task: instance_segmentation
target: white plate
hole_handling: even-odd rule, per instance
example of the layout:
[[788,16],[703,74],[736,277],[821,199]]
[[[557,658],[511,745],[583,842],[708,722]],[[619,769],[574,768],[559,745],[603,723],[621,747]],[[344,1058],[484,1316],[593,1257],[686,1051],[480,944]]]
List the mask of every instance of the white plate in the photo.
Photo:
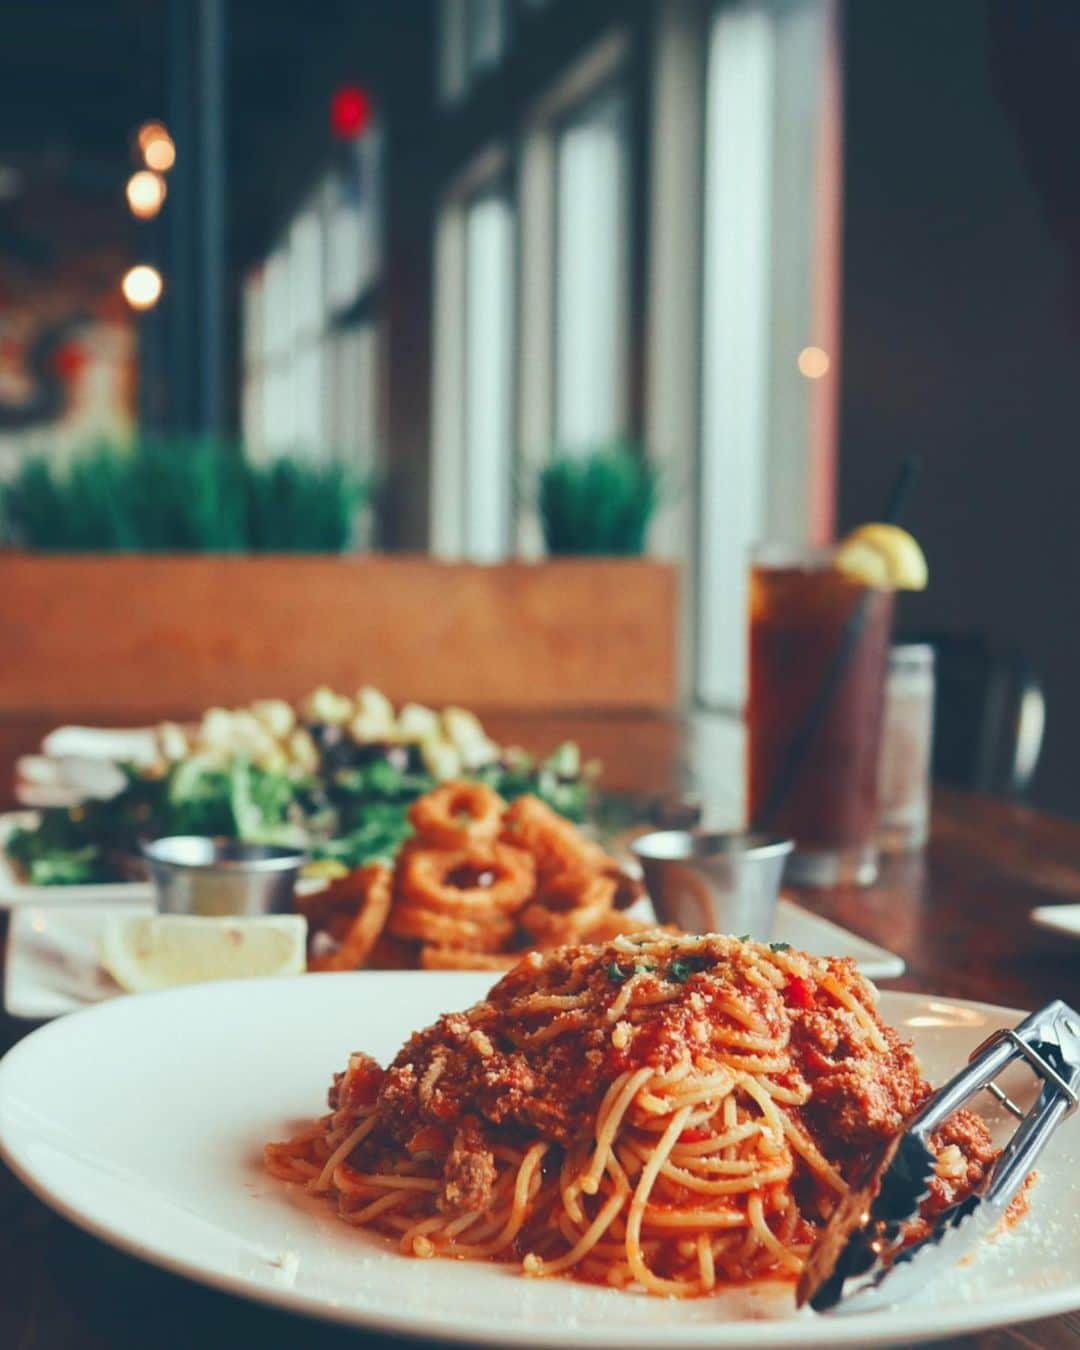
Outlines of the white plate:
[[12,910],[9,922],[4,972],[4,1007],[11,1016],[41,1021],[72,1012],[124,993],[100,965],[101,939],[106,916],[117,913],[142,914],[154,912],[152,903],[55,908],[24,905]]
[[903,958],[818,915],[782,897],[778,902],[773,934],[774,940],[787,942],[814,955],[853,957],[863,975],[873,980],[895,979],[902,975],[906,969]]
[[67,907],[75,905],[110,905],[147,902],[153,900],[153,885],[149,882],[117,882],[75,885],[33,885],[22,883],[2,847],[13,828],[32,823],[37,817],[33,811],[0,813],[0,911],[26,905],[45,907]]
[[[4,1005],[10,1016],[40,1021],[68,1013],[123,993],[98,965],[104,919],[118,907],[103,905],[79,907],[19,906],[10,917],[4,977]],[[904,971],[904,960],[783,899],[778,906],[775,937],[818,955],[852,955],[865,975],[872,979],[894,978]],[[151,904],[130,902],[123,908],[130,913],[151,912]]]
[[[404,1258],[384,1237],[348,1228],[322,1202],[264,1174],[260,1148],[324,1109],[327,1086],[352,1049],[364,1048],[386,1062],[409,1033],[446,1010],[469,1005],[491,984],[487,975],[361,973],[219,983],[114,1001],[40,1028],[11,1050],[0,1066],[0,1151],[20,1178],[59,1213],[127,1252],[210,1285],[294,1311],[390,1332],[503,1345],[558,1347],[731,1347],[752,1341],[755,1349],[884,1345],[952,1335],[1062,1312],[1080,1305],[1080,1130],[1069,1120],[1050,1144],[1023,1223],[982,1248],[970,1264],[942,1274],[918,1301],[888,1312],[830,1319],[792,1311],[790,1287],[749,1289],[724,1297],[675,1302],[556,1280],[530,1282],[509,1265]],[[991,1029],[1015,1022],[1019,1014],[982,1005],[888,993],[882,996],[882,1015],[915,1037],[927,1074],[936,1081],[954,1071]]]
[[1058,904],[1035,908],[1031,913],[1032,921],[1039,926],[1080,939],[1080,904]]

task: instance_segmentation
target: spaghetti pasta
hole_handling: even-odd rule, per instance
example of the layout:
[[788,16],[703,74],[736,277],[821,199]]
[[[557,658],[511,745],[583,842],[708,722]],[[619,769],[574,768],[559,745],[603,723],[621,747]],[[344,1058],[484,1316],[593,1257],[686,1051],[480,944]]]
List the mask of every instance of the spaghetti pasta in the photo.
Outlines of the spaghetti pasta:
[[[907,1043],[876,1016],[873,990],[849,962],[729,937],[676,938],[655,930],[603,944],[530,954],[501,979],[482,1002],[413,1035],[387,1070],[357,1053],[330,1088],[330,1114],[288,1142],[266,1146],[269,1171],[330,1198],[345,1222],[391,1236],[405,1254],[513,1260],[531,1278],[560,1275],[683,1298],[761,1276],[796,1279],[809,1246],[840,1197],[929,1092]],[[927,1205],[941,1207],[975,1185],[995,1154],[980,1119],[960,1111],[942,1128],[940,1170]]]

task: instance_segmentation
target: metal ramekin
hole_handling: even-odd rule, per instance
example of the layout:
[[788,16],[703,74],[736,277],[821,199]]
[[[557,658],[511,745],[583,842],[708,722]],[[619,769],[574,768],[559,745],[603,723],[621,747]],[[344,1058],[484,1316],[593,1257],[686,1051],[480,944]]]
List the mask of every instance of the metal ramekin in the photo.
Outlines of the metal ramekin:
[[750,936],[763,942],[771,936],[784,864],[794,845],[790,839],[752,834],[730,834],[691,830],[670,830],[650,833],[637,838],[630,846],[643,871],[645,884],[661,923],[672,923],[690,933],[716,932]]
[[212,916],[233,915],[250,916],[289,912],[292,908],[293,892],[299,870],[305,860],[304,852],[291,848],[249,843],[233,839],[189,835],[164,837],[144,845],[141,851],[149,866],[156,890],[159,910],[165,913]]

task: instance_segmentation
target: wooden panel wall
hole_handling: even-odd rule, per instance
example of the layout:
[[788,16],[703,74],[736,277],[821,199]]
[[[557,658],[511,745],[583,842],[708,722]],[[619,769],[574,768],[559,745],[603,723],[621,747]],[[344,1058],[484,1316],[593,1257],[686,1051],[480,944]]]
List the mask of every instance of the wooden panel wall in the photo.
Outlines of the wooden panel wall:
[[564,560],[488,567],[439,563],[423,557],[273,557],[261,558],[138,556],[34,557],[13,553],[0,556],[0,721],[10,726],[42,718],[130,722],[163,715],[192,716],[211,704],[237,705],[256,697],[298,698],[322,682],[349,692],[364,683],[376,684],[393,699],[521,711],[670,710],[676,701],[676,574],[672,565],[646,560]]

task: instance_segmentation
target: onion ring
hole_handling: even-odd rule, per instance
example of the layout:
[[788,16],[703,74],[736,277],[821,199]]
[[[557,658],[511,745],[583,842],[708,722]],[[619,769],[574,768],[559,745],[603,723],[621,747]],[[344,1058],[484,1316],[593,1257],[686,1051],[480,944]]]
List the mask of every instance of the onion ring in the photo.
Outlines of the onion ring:
[[564,872],[583,869],[598,870],[610,865],[611,861],[601,847],[583,836],[576,826],[535,796],[525,795],[515,800],[504,815],[502,838],[509,843],[525,849],[536,859],[541,878],[550,878]]
[[481,783],[457,780],[447,782],[413,802],[409,809],[409,819],[418,837],[424,844],[445,849],[460,849],[471,844],[493,842],[499,834],[506,803],[493,789]]
[[333,971],[355,970],[362,967],[385,926],[392,902],[392,874],[388,868],[380,864],[372,864],[361,868],[351,875],[356,878],[356,887],[362,894],[362,901],[337,950],[327,955],[312,956],[309,960],[310,970]]
[[547,885],[539,898],[525,908],[519,916],[520,926],[533,938],[546,945],[563,945],[581,940],[583,934],[595,926],[610,913],[615,891],[615,882],[607,877],[576,872],[563,873]]
[[532,895],[535,888],[535,865],[529,853],[505,844],[454,850],[426,849],[413,846],[400,858],[396,878],[397,889],[401,898],[438,913],[461,918],[485,918],[493,914],[509,915],[517,912]]
[[458,917],[442,914],[408,900],[399,900],[394,905],[386,928],[393,936],[411,938],[444,946],[456,946],[473,951],[492,952],[499,950],[514,931],[514,923],[511,919],[493,912],[483,920]]
[[429,943],[420,948],[419,961],[421,968],[429,970],[482,970],[503,971],[511,969],[528,954],[526,950],[508,952],[484,953],[457,947],[442,946]]

